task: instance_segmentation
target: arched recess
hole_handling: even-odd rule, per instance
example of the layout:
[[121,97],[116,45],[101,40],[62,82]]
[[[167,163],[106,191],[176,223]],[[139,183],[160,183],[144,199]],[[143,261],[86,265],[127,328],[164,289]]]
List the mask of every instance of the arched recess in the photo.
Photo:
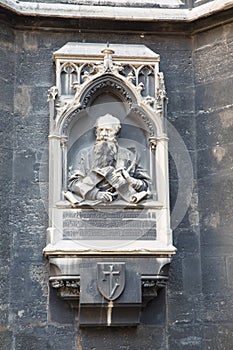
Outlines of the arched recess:
[[63,166],[62,185],[62,190],[66,192],[67,186],[67,178],[71,170],[71,164],[75,164],[75,158],[80,150],[95,143],[95,124],[98,117],[107,113],[111,114],[119,119],[121,123],[121,129],[118,141],[120,145],[129,149],[136,153],[141,155],[142,165],[152,178],[152,192],[156,193],[156,151],[151,142],[155,140],[157,135],[161,133],[162,126],[158,116],[150,111],[143,103],[138,103],[139,98],[137,90],[127,87],[128,83],[121,78],[117,78],[112,74],[104,74],[104,75],[92,81],[73,101],[73,108],[71,104],[68,110],[61,119],[60,133],[67,138],[66,145],[62,144],[62,162]]
[[[89,110],[94,105],[102,103],[107,103],[109,98],[109,103],[116,101],[124,105],[125,110],[124,114],[126,115],[135,113],[137,116],[139,124],[150,133],[150,136],[156,136],[164,133],[162,121],[159,115],[141,100],[141,95],[133,85],[129,83],[127,79],[119,75],[117,77],[112,74],[104,74],[92,80],[82,88],[65,110],[61,115],[58,121],[57,120],[58,126],[59,134],[68,136],[74,124],[79,117],[79,113],[85,109]],[[108,112],[108,105],[106,108],[101,111],[100,109],[99,114],[104,112],[105,109]],[[114,114],[118,114],[117,110]],[[111,101],[111,95],[113,99]]]

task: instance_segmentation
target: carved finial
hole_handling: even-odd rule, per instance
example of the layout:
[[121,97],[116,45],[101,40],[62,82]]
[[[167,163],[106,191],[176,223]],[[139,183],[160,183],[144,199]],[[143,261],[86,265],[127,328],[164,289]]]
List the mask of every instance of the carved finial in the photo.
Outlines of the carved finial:
[[[132,71],[130,71],[126,79],[130,82],[132,83],[135,78],[135,76]],[[123,70],[123,67],[122,68]]]
[[75,92],[79,91],[80,87],[80,85],[78,81],[74,81],[72,84],[72,86]]
[[155,101],[156,100],[152,97],[148,95],[149,96],[146,96],[145,100],[145,104],[152,106],[153,106],[153,105]]
[[48,91],[47,100],[48,102],[52,100],[56,100],[55,99],[58,94],[58,88],[56,86],[52,86]]
[[144,85],[141,81],[137,86],[136,88],[139,93],[141,93],[142,90],[144,90]]
[[113,69],[112,54],[116,53],[114,52],[115,51],[109,48],[109,43],[107,43],[107,47],[103,50],[100,52],[105,55],[104,58],[104,72],[111,72]]

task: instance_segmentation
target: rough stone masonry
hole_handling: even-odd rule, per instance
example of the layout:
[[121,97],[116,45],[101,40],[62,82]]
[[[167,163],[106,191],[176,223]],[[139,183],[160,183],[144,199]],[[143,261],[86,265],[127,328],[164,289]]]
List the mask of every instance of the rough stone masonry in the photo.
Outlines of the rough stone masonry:
[[[1,281],[0,296],[0,328],[1,350],[75,349],[84,350],[135,350],[222,349],[231,350],[233,333],[232,272],[233,257],[232,250],[232,114],[232,62],[233,42],[232,1],[182,1],[174,8],[161,8],[162,0],[152,9],[125,8],[91,6],[91,12],[82,5],[70,4],[51,3],[51,8],[40,2],[13,3],[2,0],[0,18],[0,83],[1,87],[0,102],[0,160],[1,215],[0,258]],[[56,292],[48,290],[47,262],[42,255],[42,250],[46,243],[48,180],[48,147],[49,113],[46,101],[48,88],[54,84],[55,74],[52,63],[52,53],[69,41],[136,44],[142,43],[161,55],[161,69],[164,73],[168,98],[168,120],[182,138],[192,160],[194,182],[191,204],[185,216],[178,226],[173,221],[174,233],[174,244],[178,250],[171,266],[169,285],[142,312],[142,323],[138,328],[94,329],[80,329],[75,321],[76,316],[72,309],[57,297]],[[173,157],[182,161],[174,148],[170,162],[171,212],[179,192],[177,171]],[[48,314],[48,303],[52,305]],[[183,164],[183,172],[188,168]]]

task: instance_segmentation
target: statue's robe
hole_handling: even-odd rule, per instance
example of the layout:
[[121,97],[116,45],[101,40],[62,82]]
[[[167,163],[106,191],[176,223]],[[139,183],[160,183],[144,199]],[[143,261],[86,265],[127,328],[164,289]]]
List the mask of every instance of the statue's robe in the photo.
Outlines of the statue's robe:
[[[137,153],[125,148],[118,146],[115,165],[102,168],[99,169],[93,168],[94,160],[94,146],[87,148],[80,151],[72,167],[71,173],[69,177],[69,183],[68,187],[69,191],[73,192],[83,200],[95,200],[98,191],[107,191],[116,195],[113,199],[117,198],[118,194],[125,199],[129,196],[136,192],[143,192],[148,191],[150,180],[150,178],[147,173],[140,164],[140,162]],[[116,189],[111,184],[111,174],[113,170],[123,169],[127,170],[130,176],[136,179],[140,179],[140,187],[134,190],[126,183],[124,187]]]

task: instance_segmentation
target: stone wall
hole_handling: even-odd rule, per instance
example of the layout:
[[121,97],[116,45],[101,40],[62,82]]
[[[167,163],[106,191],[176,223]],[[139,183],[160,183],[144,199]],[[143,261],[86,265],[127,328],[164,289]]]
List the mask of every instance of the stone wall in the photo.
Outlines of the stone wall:
[[233,86],[232,71],[233,37],[233,27],[232,23],[202,33],[196,36],[194,42],[194,59],[196,94],[196,122],[197,138],[196,142],[197,154],[197,170],[199,199],[201,250],[202,284],[202,294],[203,311],[202,315],[203,329],[203,335],[206,339],[206,344],[212,349],[231,349],[233,326],[232,322],[233,308],[233,301],[232,285],[233,281],[232,264],[233,251],[232,230],[233,175],[232,177],[233,146],[232,142],[233,120],[232,90]]
[[[0,149],[3,155],[0,171],[1,178],[2,208],[0,251],[1,286],[0,297],[0,341],[2,350],[39,350],[43,349],[70,350],[135,350],[222,349],[231,350],[232,324],[232,282],[231,195],[232,179],[231,174],[232,161],[231,152],[232,116],[231,62],[233,27],[229,24],[194,35],[151,33],[141,37],[138,33],[122,31],[114,24],[111,32],[91,30],[82,32],[82,22],[79,30],[75,29],[76,22],[65,23],[66,30],[54,22],[52,28],[36,19],[31,26],[15,17],[13,26],[1,21],[1,72],[0,76],[2,136],[0,140]],[[189,209],[180,224],[173,216],[174,243],[178,250],[170,268],[170,280],[167,290],[161,290],[157,298],[149,304],[142,314],[142,324],[136,328],[95,328],[79,329],[75,320],[77,315],[48,288],[47,262],[42,256],[42,250],[46,244],[48,182],[48,143],[49,117],[46,92],[55,82],[55,74],[51,54],[69,41],[84,41],[88,42],[143,43],[161,56],[161,69],[164,73],[169,102],[168,109],[169,135],[173,141],[175,130],[182,139],[192,162],[194,188]],[[179,187],[177,166],[171,156],[170,180],[171,206],[174,209]],[[170,143],[171,151],[177,160],[179,153],[175,143]],[[183,172],[190,172],[182,156],[179,162]],[[188,205],[189,197],[187,192],[186,200]]]
[[1,341],[4,345],[6,349],[11,347],[11,332],[8,327],[9,313],[9,296],[10,290],[9,286],[11,259],[12,237],[10,224],[11,220],[11,208],[12,190],[13,184],[12,180],[13,150],[13,120],[14,108],[13,104],[14,88],[15,57],[14,44],[14,31],[4,23],[2,24],[0,31],[0,54],[1,58],[0,73],[0,83],[1,87],[0,102],[0,181],[0,193],[1,191],[0,202],[1,211],[0,220],[0,232],[1,236],[0,243],[0,269],[1,279],[0,298],[1,302],[0,311],[0,327]]

